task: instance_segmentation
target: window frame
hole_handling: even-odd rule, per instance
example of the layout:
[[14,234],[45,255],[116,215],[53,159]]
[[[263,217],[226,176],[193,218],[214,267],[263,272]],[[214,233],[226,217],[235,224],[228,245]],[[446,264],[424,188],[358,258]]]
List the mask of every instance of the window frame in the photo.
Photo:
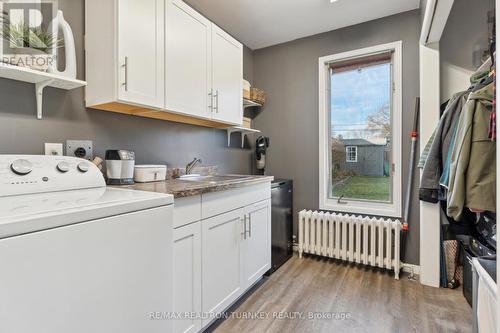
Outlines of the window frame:
[[[357,163],[358,161],[358,147],[356,146],[346,146],[346,163]],[[354,147],[354,159],[351,160],[349,157],[350,157],[349,153],[349,149],[353,149]]]
[[[384,44],[326,56],[319,58],[319,200],[319,206],[321,210],[334,211],[358,214],[400,218],[402,214],[402,97],[402,51],[403,45],[402,40],[390,43]],[[330,63],[380,54],[385,52],[393,52],[392,66],[393,78],[392,112],[391,116],[392,140],[392,202],[380,202],[369,200],[362,200],[330,198],[329,193],[331,189],[331,158],[330,108]]]

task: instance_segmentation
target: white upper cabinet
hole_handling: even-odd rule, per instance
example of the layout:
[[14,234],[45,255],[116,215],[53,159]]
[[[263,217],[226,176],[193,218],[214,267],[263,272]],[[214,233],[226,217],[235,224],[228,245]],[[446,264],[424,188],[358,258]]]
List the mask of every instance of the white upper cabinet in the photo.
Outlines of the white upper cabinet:
[[181,0],[85,0],[86,20],[85,52],[86,64],[86,106],[91,108],[214,127],[218,127],[222,124],[241,125],[243,120],[243,45],[216,26]]
[[166,50],[165,57],[166,71],[165,90],[167,110],[203,118],[210,119],[212,114],[210,92],[211,94],[211,22],[180,0],[166,0]]
[[214,97],[213,112],[213,119],[241,126],[243,114],[243,45],[237,41],[215,25],[212,25],[212,81]]
[[117,62],[118,70],[118,96],[120,101],[160,108],[164,107],[164,14],[164,0],[121,0],[117,2],[118,10],[118,57]]
[[243,114],[242,96],[243,64],[243,45],[180,0],[167,0],[166,11],[166,110],[234,125],[241,125]]

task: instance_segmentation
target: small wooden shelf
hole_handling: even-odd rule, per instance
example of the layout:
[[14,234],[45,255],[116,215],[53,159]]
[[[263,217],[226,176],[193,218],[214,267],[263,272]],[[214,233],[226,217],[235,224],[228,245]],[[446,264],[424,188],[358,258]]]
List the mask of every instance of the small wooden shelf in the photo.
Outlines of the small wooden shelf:
[[243,106],[245,110],[245,108],[254,107],[262,107],[263,105],[261,104],[245,98],[243,100]]
[[37,102],[37,118],[41,120],[42,115],[43,91],[45,87],[51,87],[66,90],[72,90],[81,87],[86,86],[87,83],[84,81],[63,77],[50,73],[34,70],[27,68],[12,65],[4,63],[0,63],[0,78],[10,79],[13,80],[31,83],[35,84],[35,90]]
[[259,103],[253,101],[249,99],[244,98],[243,101],[243,108],[244,116],[253,119],[257,117],[262,111],[263,109],[263,105]]
[[244,148],[245,137],[248,135],[252,134],[261,133],[261,131],[259,130],[246,128],[239,126],[235,126],[237,127],[230,127],[226,129],[228,138],[228,147],[230,147],[231,138],[231,134],[237,132],[241,133],[241,147]]

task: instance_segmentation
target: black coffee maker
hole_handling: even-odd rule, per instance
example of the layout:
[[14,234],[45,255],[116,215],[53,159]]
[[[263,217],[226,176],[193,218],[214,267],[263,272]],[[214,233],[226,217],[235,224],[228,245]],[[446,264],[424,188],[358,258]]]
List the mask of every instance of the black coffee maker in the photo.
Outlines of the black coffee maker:
[[257,174],[260,175],[265,175],[266,163],[266,156],[267,148],[268,150],[270,143],[270,139],[267,137],[261,136],[257,138],[256,143],[256,149],[255,154],[256,164]]

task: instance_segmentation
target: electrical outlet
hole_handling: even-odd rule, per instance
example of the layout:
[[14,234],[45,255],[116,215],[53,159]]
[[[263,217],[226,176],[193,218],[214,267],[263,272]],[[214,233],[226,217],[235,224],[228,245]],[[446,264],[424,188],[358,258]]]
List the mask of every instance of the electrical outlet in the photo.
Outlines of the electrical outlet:
[[61,143],[45,143],[45,155],[58,156],[62,156],[63,154],[63,144]]
[[92,160],[93,158],[93,142],[89,140],[66,140],[66,154],[67,156],[83,158],[83,159]]

